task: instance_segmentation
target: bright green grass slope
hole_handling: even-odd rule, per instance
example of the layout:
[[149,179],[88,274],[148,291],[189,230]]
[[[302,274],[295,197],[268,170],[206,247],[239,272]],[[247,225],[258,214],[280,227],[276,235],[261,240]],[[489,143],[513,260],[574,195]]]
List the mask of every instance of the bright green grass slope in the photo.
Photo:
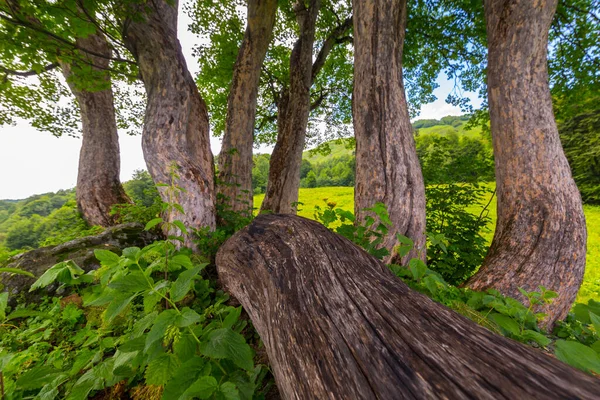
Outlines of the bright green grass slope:
[[475,126],[468,130],[465,128],[467,123],[463,123],[457,127],[455,127],[448,125],[438,125],[425,128],[419,128],[419,134],[421,135],[430,134],[435,133],[433,134],[443,135],[451,133],[455,133],[469,137],[474,138],[479,138],[481,131],[481,126]]
[[[583,284],[579,292],[577,302],[585,302],[593,298],[600,301],[600,207],[584,206],[588,232],[587,266]],[[324,187],[310,189],[306,188],[300,188],[299,201],[304,204],[299,207],[299,215],[309,218],[314,218],[314,208],[316,204],[322,208],[326,205],[324,199],[328,202],[335,202],[337,207],[354,212],[353,187]],[[489,215],[492,220],[488,230],[483,233],[489,243],[492,239],[496,221],[496,204],[495,199],[489,205]],[[471,212],[479,215],[484,204],[489,200],[489,196],[482,205],[472,207]],[[265,195],[255,195],[254,200],[255,207],[259,207]]]

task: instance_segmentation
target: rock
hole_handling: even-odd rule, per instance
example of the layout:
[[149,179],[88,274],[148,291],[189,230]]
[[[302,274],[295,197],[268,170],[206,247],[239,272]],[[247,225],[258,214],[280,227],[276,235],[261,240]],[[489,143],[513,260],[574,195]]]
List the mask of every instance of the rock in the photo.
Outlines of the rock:
[[56,293],[58,285],[51,285],[43,290],[38,290],[34,293],[29,293],[29,287],[48,269],[61,261],[72,260],[87,272],[96,269],[100,266],[94,255],[94,250],[99,249],[109,250],[120,254],[122,249],[128,247],[143,247],[161,238],[155,234],[144,230],[144,226],[136,223],[129,223],[108,228],[98,235],[83,237],[55,246],[44,247],[20,254],[8,260],[3,267],[17,268],[32,273],[36,278],[32,278],[22,275],[16,275],[8,273],[0,273],[1,290],[9,292],[9,304],[14,306],[18,298],[22,298],[27,301],[35,301],[43,296]]

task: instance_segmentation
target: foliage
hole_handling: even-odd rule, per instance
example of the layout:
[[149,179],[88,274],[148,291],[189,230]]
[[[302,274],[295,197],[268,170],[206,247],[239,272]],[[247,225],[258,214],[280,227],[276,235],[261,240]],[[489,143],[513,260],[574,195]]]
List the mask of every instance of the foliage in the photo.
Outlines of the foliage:
[[490,221],[486,210],[482,210],[479,216],[472,214],[467,208],[475,204],[479,204],[489,191],[486,187],[475,184],[462,184],[453,183],[445,185],[431,185],[426,187],[426,198],[427,214],[426,228],[429,235],[443,235],[446,244],[445,248],[436,247],[430,248],[427,254],[427,261],[430,269],[437,272],[448,282],[456,285],[464,282],[480,267],[488,249],[488,243],[481,233],[486,228]]
[[[22,322],[0,325],[3,331],[0,340],[0,370],[3,375],[7,399],[16,399],[26,397],[84,399],[106,388],[134,393],[156,389],[162,399],[202,398],[250,399],[269,389],[263,383],[267,370],[253,361],[254,352],[247,340],[255,340],[255,334],[240,317],[242,308],[225,305],[229,296],[215,288],[215,282],[204,278],[203,274],[208,264],[199,262],[189,249],[177,249],[176,244],[184,239],[175,233],[187,234],[187,228],[179,221],[167,222],[157,218],[147,223],[146,230],[159,225],[170,234],[167,240],[156,242],[142,249],[135,247],[123,249],[121,255],[105,250],[96,250],[95,255],[101,265],[100,269],[87,274],[72,261],[64,261],[48,269],[31,287],[32,291],[56,282],[68,287],[76,287],[76,293],[63,299],[47,299],[40,305],[20,306],[3,319]],[[163,206],[163,212],[181,211],[178,203],[168,203]],[[172,183],[165,189],[173,201],[179,189]],[[6,293],[0,297],[0,311],[6,315]],[[173,180],[177,179],[177,171],[172,171]]]
[[600,373],[600,313],[600,303],[590,299],[589,304],[578,303],[565,321],[559,322],[552,332],[547,332],[540,328],[539,324],[546,315],[535,311],[537,305],[550,304],[558,294],[541,286],[538,291],[528,292],[520,288],[520,292],[528,299],[526,305],[513,298],[504,296],[494,289],[480,292],[454,286],[448,283],[436,272],[429,269],[420,260],[412,259],[408,267],[389,265],[392,272],[402,279],[412,288],[421,292],[481,325],[497,333],[548,352],[553,352],[560,360],[586,372]]
[[119,223],[138,222],[144,224],[158,217],[163,210],[162,201],[156,186],[148,172],[144,170],[135,170],[131,180],[123,184],[124,189],[133,203],[117,204],[111,210],[110,214],[115,215]]
[[[71,65],[71,73],[68,83],[79,90],[96,91],[111,88],[109,77],[127,82],[129,85],[115,85],[116,114],[119,127],[133,133],[140,128],[143,103],[139,83],[135,84],[137,71],[131,56],[123,58],[118,50],[113,56],[107,56],[111,61],[110,68],[93,69],[89,59],[89,53],[78,44],[79,40],[101,31],[113,50],[122,47],[117,20],[124,17],[121,11],[128,9],[121,4],[117,8],[113,2],[63,0],[57,1],[38,0],[34,2],[16,0],[0,2],[0,72],[2,76],[0,83],[0,125],[13,124],[20,119],[28,120],[37,129],[49,132],[56,136],[66,135],[78,136],[80,132],[79,110],[75,101],[60,74],[60,63]],[[26,78],[35,75],[35,80]]]
[[570,165],[573,176],[582,196],[584,203],[591,204],[600,204],[600,108],[595,111],[576,115],[559,125],[559,131],[564,150]]
[[481,137],[472,137],[457,134],[454,129],[449,132],[441,134],[434,133],[424,134],[418,134],[416,138],[416,148],[422,169],[424,180],[427,185],[440,184],[446,184],[454,182],[467,182],[471,183],[494,180],[494,164],[491,144]]

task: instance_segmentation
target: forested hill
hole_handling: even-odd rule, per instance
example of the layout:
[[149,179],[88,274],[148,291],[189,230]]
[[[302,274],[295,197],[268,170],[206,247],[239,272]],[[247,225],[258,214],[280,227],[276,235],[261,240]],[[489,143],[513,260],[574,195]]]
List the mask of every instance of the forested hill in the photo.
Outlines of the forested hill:
[[[493,159],[490,140],[486,135],[482,135],[482,130],[479,126],[468,128],[469,114],[460,116],[447,116],[439,120],[431,119],[417,120],[413,124],[418,154],[426,183],[432,184],[453,181],[489,181],[493,179]],[[317,148],[304,152],[300,173],[301,179],[300,186],[306,188],[336,186],[354,186],[355,180],[354,139],[344,139],[325,143]],[[254,155],[254,167],[252,173],[252,185],[255,193],[264,193],[268,182],[269,154]]]

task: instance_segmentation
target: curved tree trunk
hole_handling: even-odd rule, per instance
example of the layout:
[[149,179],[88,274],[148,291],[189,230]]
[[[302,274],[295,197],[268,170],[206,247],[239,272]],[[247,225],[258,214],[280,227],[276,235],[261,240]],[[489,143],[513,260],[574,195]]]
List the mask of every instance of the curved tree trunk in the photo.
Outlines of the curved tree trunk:
[[566,316],[575,298],[583,278],[586,253],[586,229],[580,194],[572,178],[568,163],[563,152],[554,118],[548,82],[547,61],[548,32],[558,0],[547,3],[537,3],[523,0],[511,1],[485,1],[488,41],[488,93],[497,185],[498,220],[492,245],[481,269],[467,284],[477,290],[494,288],[507,295],[520,297],[519,286],[531,292],[542,285],[559,293],[553,304],[541,309],[548,314],[546,323],[551,327],[553,322]]
[[[353,104],[353,116],[356,145],[355,213],[359,221],[364,221],[368,213],[362,210],[374,206],[378,201],[386,205],[392,225],[382,244],[392,253],[385,261],[405,264],[410,258],[419,257],[425,261],[425,189],[409,116],[402,76],[402,54],[406,22],[406,0],[396,0],[389,2],[378,0],[353,0],[355,57]],[[396,234],[401,234],[411,238],[416,247],[401,261],[393,249],[398,243]],[[381,222],[377,219],[375,226]]]
[[81,47],[104,55],[108,58],[85,55],[101,81],[98,85],[102,90],[92,91],[79,88],[77,81],[78,67],[65,63],[61,63],[62,71],[79,105],[82,124],[82,146],[80,151],[76,193],[77,206],[84,219],[91,225],[110,226],[116,223],[115,217],[110,215],[110,211],[115,204],[126,203],[130,202],[120,182],[120,153],[113,95],[111,87],[110,76],[108,72],[102,73],[109,65],[109,59],[111,52],[106,39],[102,34],[96,34],[83,38],[77,38],[77,44]]
[[[142,140],[143,151],[148,170],[155,182],[169,184],[171,180],[170,170],[173,163],[177,166],[179,178],[174,183],[185,190],[174,199],[185,209],[185,214],[174,212],[167,216],[168,221],[181,220],[187,227],[196,228],[207,227],[215,229],[214,163],[210,147],[208,115],[206,106],[187,67],[177,36],[177,2],[158,0],[144,4],[144,18],[137,17],[126,21],[124,28],[124,41],[137,60],[148,97]],[[164,186],[160,191],[164,201],[171,202]],[[191,239],[187,237],[185,244],[192,247]]]
[[253,223],[236,234],[222,246],[217,255],[219,278],[244,307],[263,341],[282,397],[288,399],[425,399],[438,398],[461,399],[564,399],[568,398],[595,399],[600,390],[600,381],[538,351],[493,333],[421,294],[410,289],[380,262],[345,239],[315,222],[297,216],[261,215]]
[[310,111],[310,88],[312,84],[312,56],[317,17],[320,6],[320,0],[310,0],[308,8],[301,2],[297,2],[294,7],[299,28],[299,37],[294,45],[290,58],[290,84],[288,89],[283,92],[277,104],[278,112],[278,134],[277,141],[270,160],[269,178],[265,195],[261,208],[261,212],[268,211],[275,213],[295,213],[300,181],[300,169]]
[[262,65],[271,39],[277,7],[277,0],[248,0],[248,20],[245,35],[240,48],[234,69],[233,78],[229,95],[226,126],[219,157],[218,194],[218,203],[224,205],[232,212],[252,214],[253,204],[252,180],[254,128],[259,81]]

